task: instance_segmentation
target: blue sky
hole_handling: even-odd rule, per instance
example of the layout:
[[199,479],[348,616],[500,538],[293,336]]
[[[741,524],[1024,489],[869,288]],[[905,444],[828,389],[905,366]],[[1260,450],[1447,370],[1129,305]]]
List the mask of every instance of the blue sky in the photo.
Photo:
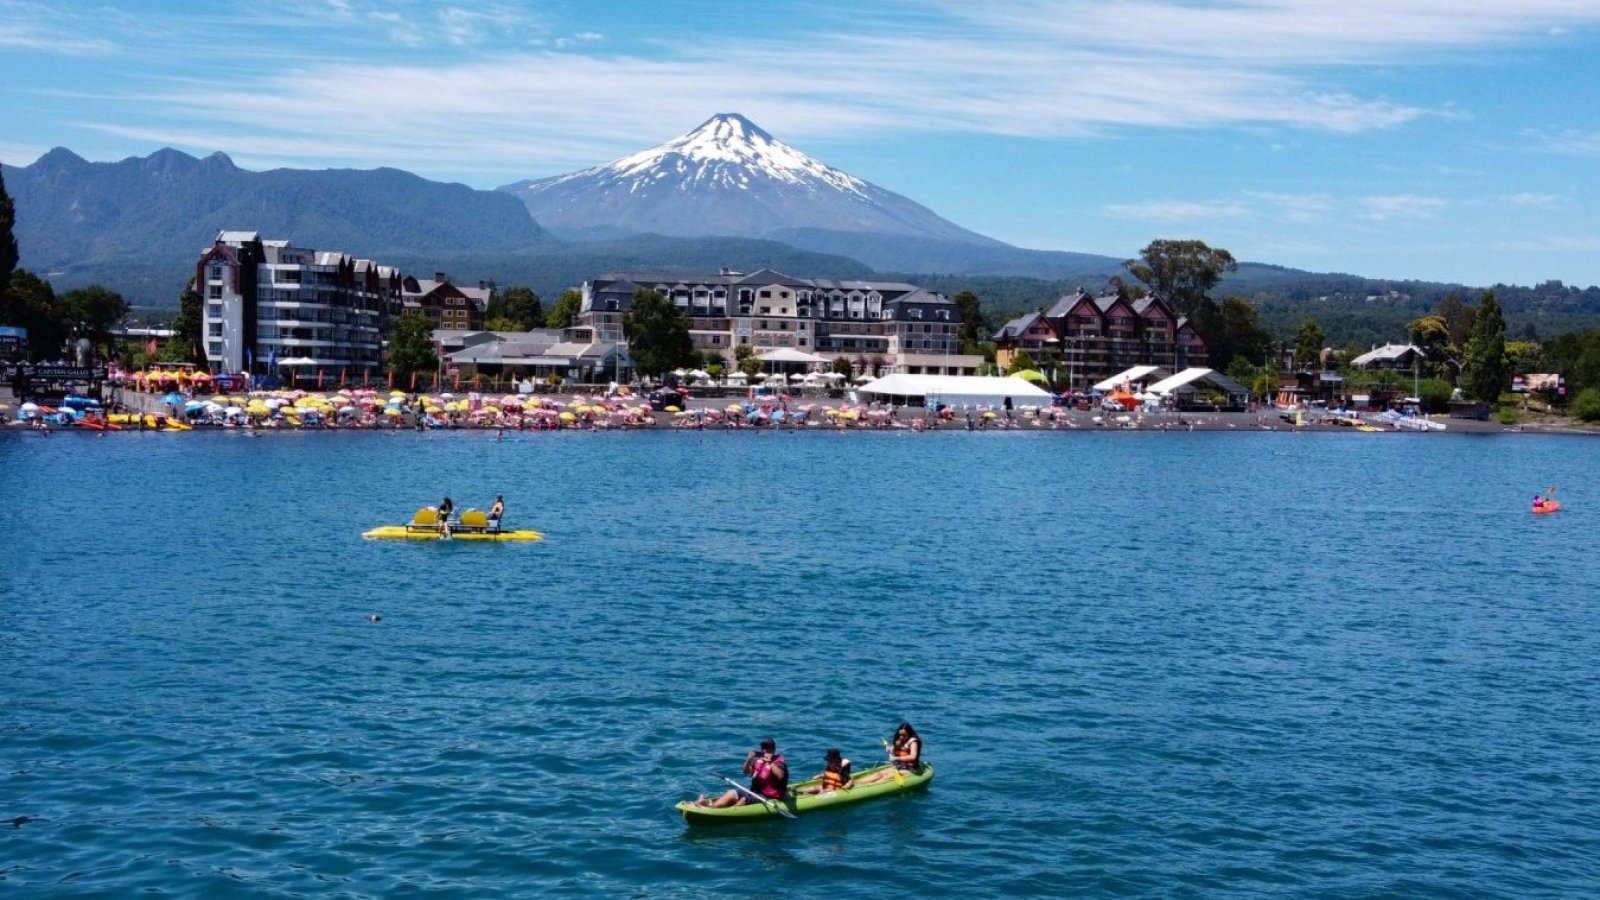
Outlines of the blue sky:
[[200,156],[221,149],[246,169],[392,166],[485,188],[602,163],[681,134],[716,112],[739,112],[811,156],[923,203],[958,224],[1024,246],[1130,256],[1154,238],[1199,238],[1242,259],[1380,277],[1491,283],[1600,282],[1600,0],[1237,0],[930,0],[725,2],[320,0],[94,3],[0,0],[0,163],[23,166],[57,145],[93,160],[115,160],[171,146]]

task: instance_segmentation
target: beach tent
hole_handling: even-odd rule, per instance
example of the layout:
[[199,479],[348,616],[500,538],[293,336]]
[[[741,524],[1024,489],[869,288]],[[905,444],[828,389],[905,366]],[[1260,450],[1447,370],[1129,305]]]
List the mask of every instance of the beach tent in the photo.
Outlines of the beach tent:
[[1126,384],[1130,385],[1153,375],[1163,378],[1168,374],[1158,366],[1150,365],[1135,366],[1091,386],[1093,391],[1107,392]]
[[923,406],[930,400],[952,406],[1002,406],[1006,398],[1010,398],[1015,406],[1028,405],[1048,405],[1052,397],[1049,393],[1020,378],[1015,377],[932,375],[917,375],[897,373],[877,379],[861,386],[858,392],[865,398]]

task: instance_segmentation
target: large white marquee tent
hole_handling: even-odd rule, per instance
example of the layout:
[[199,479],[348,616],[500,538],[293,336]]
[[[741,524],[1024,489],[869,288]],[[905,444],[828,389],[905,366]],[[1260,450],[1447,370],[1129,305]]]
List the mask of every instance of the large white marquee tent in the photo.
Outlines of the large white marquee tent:
[[930,401],[955,407],[968,406],[1002,406],[1008,397],[1016,406],[1049,404],[1052,395],[1023,379],[1016,377],[933,375],[918,375],[898,373],[882,377],[861,386],[858,391],[863,398],[902,403],[909,405],[926,406]]

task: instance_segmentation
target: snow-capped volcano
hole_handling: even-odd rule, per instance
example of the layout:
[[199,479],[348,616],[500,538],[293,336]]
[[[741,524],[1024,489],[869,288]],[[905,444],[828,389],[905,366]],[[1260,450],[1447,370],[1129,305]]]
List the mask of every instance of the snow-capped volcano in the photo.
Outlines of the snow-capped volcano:
[[858,233],[992,246],[1004,245],[950,223],[913,201],[821,163],[777,139],[737,113],[716,114],[693,131],[655,147],[600,166],[565,175],[507,185],[500,189],[520,197],[538,222],[555,233],[570,236],[628,233],[653,233],[680,237],[731,236],[788,239],[807,232]]

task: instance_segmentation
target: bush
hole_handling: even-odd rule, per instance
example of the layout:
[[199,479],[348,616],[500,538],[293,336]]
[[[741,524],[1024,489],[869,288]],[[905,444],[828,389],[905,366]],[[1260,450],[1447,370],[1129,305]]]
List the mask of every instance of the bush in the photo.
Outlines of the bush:
[[1497,412],[1497,418],[1501,425],[1513,426],[1522,421],[1522,416],[1520,410],[1513,406],[1501,406]]
[[1421,382],[1418,387],[1418,397],[1424,413],[1444,413],[1448,411],[1450,400],[1452,396],[1452,387],[1448,382],[1438,379],[1428,379]]
[[1575,419],[1586,422],[1593,422],[1600,421],[1600,388],[1586,388],[1577,395],[1570,406],[1571,414]]

